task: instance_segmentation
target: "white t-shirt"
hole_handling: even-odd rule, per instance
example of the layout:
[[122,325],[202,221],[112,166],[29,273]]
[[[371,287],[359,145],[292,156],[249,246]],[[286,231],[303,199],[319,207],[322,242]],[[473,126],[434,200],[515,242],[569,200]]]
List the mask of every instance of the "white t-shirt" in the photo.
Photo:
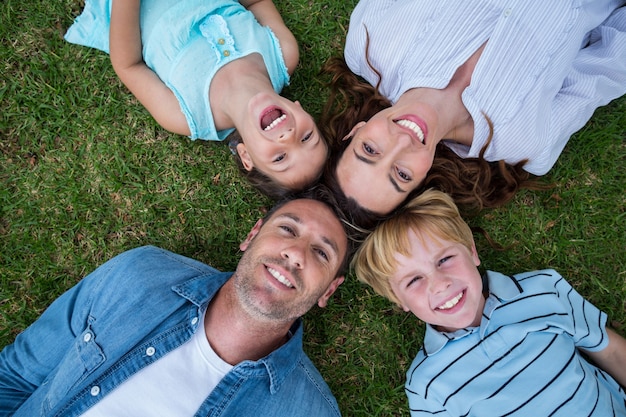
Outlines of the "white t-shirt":
[[174,417],[193,416],[203,402],[232,366],[221,359],[210,346],[203,325],[199,325],[198,329],[189,341],[133,375],[95,405],[84,413],[82,417],[134,417],[147,416]]

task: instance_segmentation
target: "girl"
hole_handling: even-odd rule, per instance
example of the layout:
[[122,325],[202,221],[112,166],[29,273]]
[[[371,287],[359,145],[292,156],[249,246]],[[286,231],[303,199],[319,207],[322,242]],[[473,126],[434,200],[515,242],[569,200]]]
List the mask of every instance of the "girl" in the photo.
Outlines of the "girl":
[[245,1],[221,0],[202,1],[198,0],[88,0],[82,13],[68,31],[65,38],[70,42],[100,49],[110,54],[113,67],[120,79],[146,108],[160,125],[172,132],[189,136],[193,139],[223,140],[236,128],[242,142],[235,145],[244,171],[251,172],[257,170],[278,186],[276,191],[301,189],[316,180],[327,157],[327,147],[311,116],[303,110],[299,103],[290,101],[278,94],[287,83],[299,60],[298,45],[271,0],[249,0]]

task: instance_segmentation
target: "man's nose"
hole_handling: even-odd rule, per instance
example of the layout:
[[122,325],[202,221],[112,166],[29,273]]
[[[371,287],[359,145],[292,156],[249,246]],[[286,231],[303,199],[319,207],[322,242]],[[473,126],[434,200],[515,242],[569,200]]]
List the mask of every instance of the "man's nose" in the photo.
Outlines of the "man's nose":
[[289,262],[289,264],[298,269],[302,269],[304,265],[305,255],[305,251],[303,245],[295,243],[283,249],[281,253],[281,257]]

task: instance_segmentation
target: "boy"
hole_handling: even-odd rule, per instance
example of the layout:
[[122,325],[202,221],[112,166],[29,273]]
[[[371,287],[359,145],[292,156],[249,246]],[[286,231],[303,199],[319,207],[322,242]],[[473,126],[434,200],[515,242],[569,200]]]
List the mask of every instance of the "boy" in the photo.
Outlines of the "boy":
[[[374,290],[427,323],[424,344],[407,373],[406,391],[412,415],[463,416],[626,416],[626,340],[605,326],[607,315],[585,300],[553,269],[508,276],[489,271],[482,277],[477,268],[480,263],[469,226],[464,222],[452,200],[444,193],[430,190],[415,198],[396,215],[383,223],[368,237],[356,254],[353,265],[359,279],[372,286]],[[586,356],[599,367],[587,361]]]

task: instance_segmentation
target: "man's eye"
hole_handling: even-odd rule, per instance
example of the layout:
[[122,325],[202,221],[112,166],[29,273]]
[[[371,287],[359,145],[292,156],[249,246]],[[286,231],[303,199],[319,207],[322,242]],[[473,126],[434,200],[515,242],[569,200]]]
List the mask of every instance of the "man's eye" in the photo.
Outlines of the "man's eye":
[[285,225],[280,225],[279,227],[286,232],[290,234],[295,236],[295,232],[294,229],[289,226]]
[[328,254],[325,251],[321,249],[315,249],[315,250],[321,258],[322,258],[327,261],[329,260]]

